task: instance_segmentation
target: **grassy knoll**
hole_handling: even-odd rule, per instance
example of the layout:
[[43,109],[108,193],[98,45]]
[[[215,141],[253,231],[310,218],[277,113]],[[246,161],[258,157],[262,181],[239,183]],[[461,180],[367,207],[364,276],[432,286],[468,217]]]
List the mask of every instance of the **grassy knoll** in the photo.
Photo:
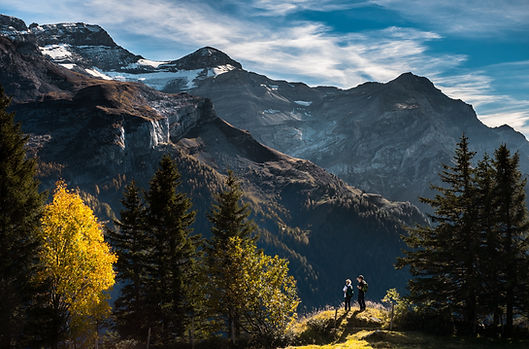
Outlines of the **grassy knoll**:
[[359,312],[356,308],[346,314],[341,308],[337,312],[333,309],[328,309],[317,312],[299,320],[291,330],[296,346],[292,346],[287,349],[329,349],[333,348],[352,349],[390,348],[401,349],[483,349],[512,348],[516,349],[529,348],[529,341],[518,341],[512,342],[498,341],[482,338],[473,339],[453,337],[444,337],[434,336],[418,332],[388,331],[387,326],[387,311],[382,307],[372,303],[365,312]]

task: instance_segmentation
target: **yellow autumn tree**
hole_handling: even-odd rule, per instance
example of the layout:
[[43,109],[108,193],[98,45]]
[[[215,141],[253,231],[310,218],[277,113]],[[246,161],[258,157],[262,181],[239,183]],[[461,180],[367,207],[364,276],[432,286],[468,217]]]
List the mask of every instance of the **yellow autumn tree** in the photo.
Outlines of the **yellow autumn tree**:
[[55,345],[67,332],[70,326],[79,323],[81,318],[88,317],[101,316],[93,311],[98,312],[106,306],[99,303],[108,301],[102,294],[113,286],[115,282],[115,274],[112,266],[118,258],[110,251],[109,245],[104,241],[103,228],[89,207],[85,205],[77,192],[69,190],[63,181],[58,181],[51,201],[45,208],[42,220],[41,240],[43,246],[40,257],[42,269],[39,275],[40,280],[48,285],[50,305],[54,317]]

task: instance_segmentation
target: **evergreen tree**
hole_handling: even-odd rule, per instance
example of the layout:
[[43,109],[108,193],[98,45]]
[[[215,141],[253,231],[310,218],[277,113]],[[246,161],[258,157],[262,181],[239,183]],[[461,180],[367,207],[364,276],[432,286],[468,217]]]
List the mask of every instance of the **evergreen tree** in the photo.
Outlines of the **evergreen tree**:
[[183,193],[177,192],[180,184],[180,175],[173,160],[167,155],[162,158],[159,167],[150,182],[150,188],[146,195],[146,227],[148,231],[151,263],[148,267],[148,271],[150,279],[147,296],[151,309],[152,315],[156,317],[153,326],[153,334],[161,343],[166,345],[177,337],[181,337],[184,333],[188,321],[193,311],[193,302],[190,298],[189,282],[192,278],[196,269],[197,248],[199,243],[199,237],[192,234],[192,225],[195,218],[195,212],[190,210],[192,205],[190,199]]
[[241,203],[243,192],[237,179],[230,169],[226,182],[226,190],[221,192],[216,195],[216,204],[212,204],[212,210],[208,217],[212,225],[212,234],[211,247],[215,248],[224,246],[228,240],[233,237],[238,237],[244,240],[251,240],[255,241],[253,234],[256,230],[256,226],[252,221],[248,219],[251,213],[249,205],[245,203]]
[[215,289],[215,294],[209,296],[213,306],[226,320],[229,337],[234,343],[240,332],[240,310],[245,298],[231,292],[234,280],[244,277],[236,272],[237,268],[233,269],[234,262],[231,255],[224,252],[232,238],[238,238],[244,243],[255,243],[255,238],[253,234],[256,228],[254,223],[248,218],[251,213],[248,205],[241,203],[243,193],[237,180],[232,171],[229,171],[225,190],[216,195],[216,203],[212,205],[212,210],[208,217],[212,225],[212,237],[208,243],[206,251],[210,277],[212,285],[211,289]]
[[442,181],[448,185],[444,188],[436,187],[439,192],[434,199],[422,199],[433,207],[432,226],[421,226],[411,230],[409,236],[404,238],[410,249],[398,262],[399,267],[409,265],[414,278],[410,282],[411,298],[420,304],[443,310],[450,315],[459,314],[463,316],[464,329],[475,335],[478,317],[484,320],[492,316],[492,330],[497,334],[505,312],[505,336],[511,336],[513,328],[513,320],[517,314],[523,314],[528,310],[529,284],[529,221],[525,200],[525,180],[520,172],[518,154],[511,155],[505,144],[496,149],[493,161],[486,154],[474,170],[470,164],[473,154],[469,152],[467,139],[463,137],[458,145],[453,167],[446,166],[441,176]]
[[44,197],[38,190],[38,183],[36,179],[36,165],[34,160],[27,158],[25,146],[27,139],[22,133],[19,124],[14,123],[14,114],[7,111],[10,100],[4,93],[3,89],[0,85],[0,301],[0,347],[7,348],[21,345],[20,340],[27,324],[27,309],[36,293],[35,285],[31,282],[37,265],[36,261],[39,245],[37,241],[36,234],[39,228],[39,219],[43,209]]
[[464,324],[465,330],[475,334],[477,329],[477,292],[479,285],[479,277],[476,264],[479,259],[480,243],[480,235],[477,229],[473,174],[471,163],[474,153],[468,150],[468,139],[463,135],[458,143],[452,166],[446,165],[440,175],[441,180],[445,186],[433,186],[438,192],[433,199],[421,198],[422,202],[429,204],[435,212],[430,216],[433,226],[420,226],[410,230],[408,236],[403,238],[410,249],[405,252],[405,257],[399,259],[397,266],[402,267],[409,265],[413,278],[409,283],[412,300],[424,304],[444,314],[459,314]]
[[479,301],[481,309],[481,316],[493,315],[493,330],[496,331],[500,325],[501,305],[501,301],[500,297],[501,293],[499,280],[501,279],[499,266],[500,254],[501,248],[497,233],[497,209],[495,203],[495,174],[492,161],[486,153],[481,161],[479,161],[475,171],[475,178],[474,180],[476,188],[474,201],[476,206],[477,214],[476,220],[481,237],[481,246],[478,264],[478,272],[482,287],[478,290],[479,294]]
[[120,212],[120,220],[115,222],[117,229],[108,233],[113,249],[119,257],[116,265],[117,277],[123,284],[120,295],[116,300],[114,306],[114,313],[118,330],[124,336],[144,339],[148,329],[146,304],[147,272],[146,268],[149,262],[148,237],[145,231],[145,208],[135,181],[131,181],[125,188],[124,195],[121,201],[123,208]]
[[495,180],[494,205],[497,209],[497,225],[496,237],[499,241],[498,245],[501,249],[497,261],[500,271],[497,276],[501,283],[498,293],[504,295],[505,299],[506,314],[505,335],[510,336],[512,332],[515,310],[522,308],[526,300],[528,285],[527,275],[528,243],[527,233],[529,225],[525,203],[525,186],[526,182],[519,170],[519,158],[518,154],[511,155],[506,145],[501,145],[495,152],[494,166]]

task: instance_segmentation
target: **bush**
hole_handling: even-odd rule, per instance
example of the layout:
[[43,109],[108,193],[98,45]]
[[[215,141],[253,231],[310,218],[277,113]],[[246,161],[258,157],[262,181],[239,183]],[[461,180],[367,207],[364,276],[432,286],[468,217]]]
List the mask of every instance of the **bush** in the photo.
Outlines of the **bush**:
[[409,307],[407,311],[403,312],[397,324],[399,329],[413,331],[421,331],[436,335],[450,335],[454,334],[455,325],[449,313],[447,312],[440,312],[436,309],[432,309],[415,307]]
[[449,335],[454,333],[454,324],[449,313],[444,313],[435,308],[426,306],[419,307],[414,305],[405,297],[401,297],[396,289],[389,289],[382,301],[390,306],[387,314],[386,322],[389,328],[392,304],[394,308],[393,321],[393,329],[408,331],[422,331],[433,334],[440,335]]
[[103,341],[103,347],[107,349],[138,349],[143,347],[138,341],[131,339],[121,339],[119,335],[115,332],[109,330],[102,339]]

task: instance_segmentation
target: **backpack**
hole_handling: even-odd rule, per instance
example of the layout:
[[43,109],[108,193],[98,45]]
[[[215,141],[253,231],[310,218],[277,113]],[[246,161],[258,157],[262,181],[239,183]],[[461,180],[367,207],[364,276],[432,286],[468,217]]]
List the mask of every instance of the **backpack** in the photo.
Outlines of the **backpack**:
[[347,285],[346,296],[348,297],[352,297],[354,292],[353,289],[353,288],[350,284],[348,287]]
[[368,283],[364,281],[361,289],[364,293],[367,293],[368,289]]

